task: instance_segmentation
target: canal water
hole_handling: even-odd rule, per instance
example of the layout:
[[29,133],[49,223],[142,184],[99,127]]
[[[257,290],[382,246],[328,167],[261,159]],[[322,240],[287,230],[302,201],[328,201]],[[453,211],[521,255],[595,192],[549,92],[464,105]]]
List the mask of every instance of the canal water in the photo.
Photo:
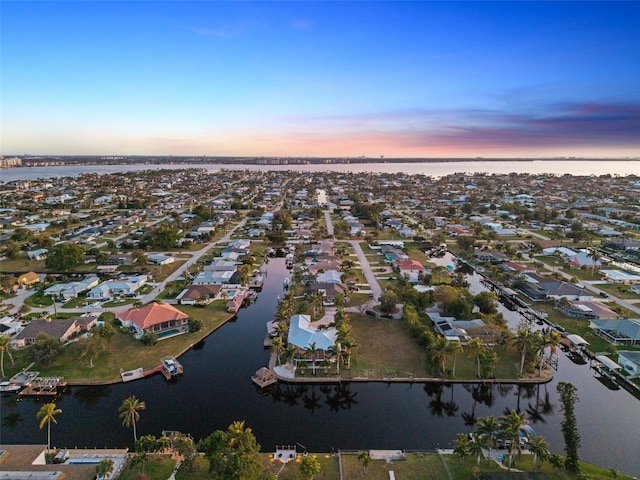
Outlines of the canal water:
[[[117,411],[123,399],[133,395],[147,403],[138,423],[138,434],[160,435],[163,429],[187,432],[200,439],[236,420],[245,420],[256,436],[264,451],[270,451],[278,444],[299,444],[312,451],[330,451],[334,449],[430,449],[449,446],[457,433],[470,431],[477,418],[489,415],[499,416],[512,409],[527,411],[533,429],[548,440],[553,452],[562,453],[564,444],[560,430],[562,415],[556,389],[558,381],[572,382],[577,387],[580,400],[575,409],[582,441],[580,458],[607,467],[613,467],[627,474],[640,475],[640,402],[623,390],[611,391],[596,380],[587,365],[575,365],[562,353],[553,382],[538,386],[519,387],[514,385],[459,385],[368,383],[351,383],[316,385],[277,384],[270,395],[261,395],[249,379],[259,367],[267,365],[269,354],[263,347],[267,321],[272,319],[279,296],[283,296],[283,280],[289,273],[282,258],[270,260],[263,290],[254,305],[240,311],[235,321],[228,323],[195,348],[181,357],[185,372],[178,381],[169,383],[160,375],[130,383],[96,387],[70,387],[56,402],[62,410],[51,430],[51,445],[71,447],[133,447],[133,431],[122,426]],[[15,395],[2,395],[0,444],[46,444],[46,428],[39,431],[36,414],[43,402],[31,399],[18,400]],[[477,278],[469,277],[474,288],[481,288]],[[505,309],[505,315],[515,315]]]

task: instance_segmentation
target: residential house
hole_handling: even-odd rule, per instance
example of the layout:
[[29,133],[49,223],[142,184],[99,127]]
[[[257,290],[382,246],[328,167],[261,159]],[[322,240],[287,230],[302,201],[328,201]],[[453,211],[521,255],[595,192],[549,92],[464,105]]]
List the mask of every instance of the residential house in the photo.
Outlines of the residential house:
[[236,271],[202,271],[193,279],[192,284],[195,285],[217,285],[228,284],[232,282],[232,279]]
[[12,346],[16,348],[21,348],[35,343],[38,334],[43,333],[62,342],[69,340],[75,334],[90,330],[97,322],[97,316],[82,316],[60,319],[34,319],[25,325],[24,329],[15,336],[11,342]]
[[569,261],[569,265],[573,268],[577,268],[598,269],[603,266],[600,260],[594,259],[592,255],[587,252],[579,251],[574,256],[570,257]]
[[316,277],[316,283],[324,283],[341,284],[343,272],[335,270],[328,270],[318,274]]
[[494,263],[498,263],[505,262],[509,260],[509,256],[501,252],[495,251],[484,251],[476,250],[474,253],[474,257],[479,261],[484,263],[489,262]]
[[516,282],[514,287],[532,300],[543,300],[547,298],[551,298],[558,299],[565,298],[572,301],[581,301],[588,302],[593,301],[593,294],[587,290],[560,280],[535,274],[526,274],[523,281]]
[[47,249],[41,248],[43,249],[38,249],[30,251],[27,252],[28,258],[31,260],[45,260],[48,253],[48,249]]
[[120,254],[114,254],[109,256],[105,263],[108,265],[125,265],[129,266],[134,264],[134,256],[130,253],[124,253]]
[[622,366],[631,376],[636,376],[640,375],[640,351],[618,350],[618,364]]
[[[312,325],[310,316],[299,314],[291,317],[288,338],[288,343],[297,347],[299,351],[304,352],[312,346],[312,343],[318,351],[316,355],[316,360],[323,359],[326,351],[330,348],[334,346],[337,340],[337,330],[334,328],[329,328],[319,329],[317,325]],[[308,360],[303,353],[300,357]]]
[[237,268],[236,262],[232,261],[224,260],[220,259],[216,259],[208,265],[204,267],[203,271],[222,272],[234,272]]
[[82,280],[56,284],[51,286],[44,290],[43,294],[47,296],[52,296],[67,301],[77,297],[81,293],[94,287],[100,283],[98,276],[90,276]]
[[309,292],[313,294],[320,294],[322,297],[324,307],[325,306],[331,306],[335,304],[336,297],[341,294],[348,292],[348,288],[344,285],[340,283],[329,283],[323,282],[321,283],[316,283],[312,284],[309,288]]
[[153,302],[143,307],[119,312],[116,315],[124,327],[130,328],[135,331],[135,337],[139,339],[144,333],[155,333],[160,339],[165,334],[170,332],[175,334],[184,333],[189,330],[188,320],[189,316],[171,305],[164,303],[159,303]]
[[425,273],[425,268],[419,261],[413,260],[407,259],[409,260],[398,260],[393,262],[394,268],[405,278],[411,283],[420,283],[421,279]]
[[640,285],[640,275],[635,274],[622,270],[600,270],[599,274],[603,275],[603,279],[610,283],[614,284],[629,285]]
[[147,282],[148,277],[145,275],[139,275],[135,276],[131,276],[120,279],[108,280],[96,286],[89,291],[86,296],[88,298],[98,300],[107,300],[112,298],[115,296],[131,296]]
[[640,345],[640,319],[621,319],[619,320],[591,320],[590,325],[598,335],[604,338],[609,342],[615,345]]
[[169,264],[174,263],[176,259],[172,255],[158,254],[148,254],[147,257],[147,263],[154,265],[165,265]]
[[221,285],[212,285],[210,284],[194,285],[193,284],[186,287],[176,298],[179,303],[184,305],[207,304],[214,300],[219,294],[221,290]]
[[574,302],[570,302],[569,305],[559,305],[558,309],[567,315],[575,318],[592,319],[600,319],[613,320],[619,318],[618,314],[609,308],[604,304],[600,302],[585,302],[578,301]]
[[27,273],[23,274],[18,277],[18,282],[20,285],[27,286],[31,286],[39,282],[40,282],[40,280],[39,275],[32,271]]

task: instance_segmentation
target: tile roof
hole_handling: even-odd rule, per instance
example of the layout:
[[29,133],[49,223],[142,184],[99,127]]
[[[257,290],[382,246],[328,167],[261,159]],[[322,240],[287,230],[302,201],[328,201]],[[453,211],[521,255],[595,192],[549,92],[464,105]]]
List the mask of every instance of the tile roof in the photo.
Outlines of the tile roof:
[[143,330],[160,323],[172,320],[181,320],[190,318],[186,314],[169,304],[153,302],[143,307],[136,309],[131,309],[117,314],[118,318],[124,321],[128,321],[133,323]]

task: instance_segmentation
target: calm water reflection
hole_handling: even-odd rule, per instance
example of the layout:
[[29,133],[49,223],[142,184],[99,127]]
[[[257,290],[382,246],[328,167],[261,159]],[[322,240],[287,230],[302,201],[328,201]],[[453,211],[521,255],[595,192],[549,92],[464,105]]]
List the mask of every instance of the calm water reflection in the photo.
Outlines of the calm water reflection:
[[[554,452],[562,453],[563,442],[560,430],[561,413],[556,391],[557,381],[570,381],[577,386],[580,400],[575,409],[582,439],[581,458],[634,475],[640,475],[640,403],[624,390],[611,391],[595,380],[587,366],[577,366],[562,354],[556,377],[549,384],[534,386],[359,383],[312,385],[277,384],[271,395],[261,396],[250,381],[251,373],[268,362],[268,353],[262,348],[266,322],[272,318],[278,295],[282,295],[282,280],[288,273],[281,258],[271,261],[264,289],[254,306],[240,311],[236,321],[228,324],[181,358],[186,372],[178,382],[168,383],[159,375],[142,381],[101,387],[73,387],[57,401],[63,412],[52,429],[52,444],[60,446],[132,446],[132,431],[122,426],[118,418],[118,408],[124,398],[134,395],[146,402],[147,408],[141,415],[138,433],[159,435],[163,429],[189,432],[196,438],[202,438],[236,420],[245,420],[254,431],[264,450],[272,450],[276,444],[298,442],[310,450],[329,451],[333,448],[382,448],[431,449],[448,445],[458,432],[469,431],[477,418],[491,414],[499,416],[511,409],[526,411],[534,429],[549,441]],[[12,444],[46,443],[46,431],[37,428],[36,413],[42,402],[5,395],[2,399],[1,442]]]

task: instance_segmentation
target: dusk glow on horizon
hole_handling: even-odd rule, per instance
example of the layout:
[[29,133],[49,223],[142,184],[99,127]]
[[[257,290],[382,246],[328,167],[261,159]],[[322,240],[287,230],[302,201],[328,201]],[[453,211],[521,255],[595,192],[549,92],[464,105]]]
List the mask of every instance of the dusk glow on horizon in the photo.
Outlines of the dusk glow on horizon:
[[139,1],[40,2],[4,1],[0,3],[1,52],[0,61],[0,154],[121,155],[475,157],[640,157],[640,2],[461,2],[391,1],[349,2]]

